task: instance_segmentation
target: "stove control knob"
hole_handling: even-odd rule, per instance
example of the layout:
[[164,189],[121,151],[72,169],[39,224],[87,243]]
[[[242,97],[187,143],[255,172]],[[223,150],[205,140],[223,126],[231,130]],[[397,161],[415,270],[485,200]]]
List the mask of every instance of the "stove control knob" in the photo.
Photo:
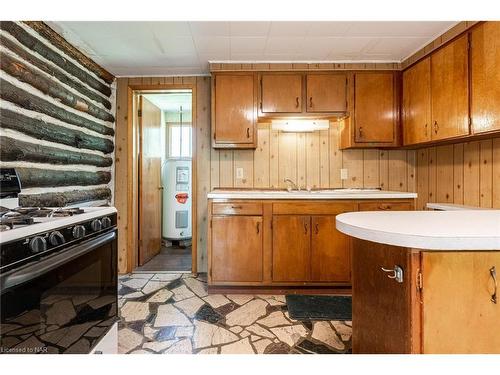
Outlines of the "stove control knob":
[[45,251],[47,248],[47,244],[45,238],[39,236],[35,236],[37,237],[34,237],[30,240],[29,245],[30,248],[33,253],[37,253]]
[[61,245],[65,243],[65,239],[63,235],[58,231],[53,231],[49,236],[49,243],[53,246],[57,246]]
[[112,224],[112,222],[110,218],[108,217],[103,217],[102,220],[102,228],[104,229],[109,228]]
[[101,220],[97,219],[96,219],[91,222],[91,226],[92,230],[96,232],[101,230],[102,228],[102,224]]
[[76,225],[73,229],[72,233],[74,238],[77,239],[79,239],[85,236],[86,232],[85,227],[82,225]]

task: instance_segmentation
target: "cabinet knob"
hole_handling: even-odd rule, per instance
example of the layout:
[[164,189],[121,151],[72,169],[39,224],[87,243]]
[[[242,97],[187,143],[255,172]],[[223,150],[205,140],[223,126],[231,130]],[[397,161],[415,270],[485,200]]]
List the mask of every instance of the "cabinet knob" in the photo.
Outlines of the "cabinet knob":
[[309,107],[312,108],[313,106],[313,99],[311,96],[309,99]]
[[299,108],[300,103],[299,102],[299,97],[296,97],[296,103],[295,107],[298,108]]
[[361,139],[363,136],[363,127],[359,127],[358,130],[358,134]]
[[437,134],[439,130],[439,126],[437,121],[435,121],[434,124],[434,128],[435,134]]
[[317,235],[319,232],[319,225],[317,222],[315,225],[315,234]]
[[425,127],[425,136],[427,137],[428,128],[428,124],[426,122]]
[[250,138],[250,129],[248,128],[247,127],[246,132],[247,138]]
[[256,229],[258,235],[260,232],[260,222],[257,222],[256,225]]
[[308,231],[307,225],[308,224],[304,223],[304,234],[307,235]]

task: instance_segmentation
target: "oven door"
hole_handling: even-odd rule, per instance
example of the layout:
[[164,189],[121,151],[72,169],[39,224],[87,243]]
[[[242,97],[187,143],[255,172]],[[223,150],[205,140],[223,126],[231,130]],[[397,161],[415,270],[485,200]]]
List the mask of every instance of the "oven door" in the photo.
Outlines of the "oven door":
[[1,276],[0,335],[0,353],[88,353],[107,332],[117,319],[117,259],[116,230],[115,230],[72,246],[58,253]]

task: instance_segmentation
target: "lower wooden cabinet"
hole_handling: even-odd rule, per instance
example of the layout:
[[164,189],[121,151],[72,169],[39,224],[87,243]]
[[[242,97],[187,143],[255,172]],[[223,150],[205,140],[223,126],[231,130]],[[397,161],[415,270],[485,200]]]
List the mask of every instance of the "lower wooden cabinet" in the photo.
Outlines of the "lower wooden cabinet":
[[[353,353],[364,354],[380,353],[475,354],[500,353],[500,304],[495,301],[496,282],[492,272],[500,271],[500,249],[496,251],[430,251],[400,247],[353,239],[353,286],[353,334],[352,341]],[[402,272],[401,282],[395,279],[392,270],[398,266]]]
[[310,216],[292,215],[273,215],[272,250],[272,280],[279,282],[303,282],[309,280],[310,276]]
[[336,228],[335,215],[329,215],[327,216],[312,216],[311,221],[311,281],[320,282],[341,282],[349,283],[351,278],[351,239],[347,236],[339,232]]
[[414,210],[414,199],[373,201],[343,200],[308,201],[304,200],[238,200],[223,199],[209,201],[209,213],[210,223],[208,237],[208,286],[233,287],[351,287],[351,257],[352,239],[336,230],[336,214],[361,210]]
[[262,281],[263,273],[263,251],[262,216],[244,216],[234,215],[232,216],[213,216],[211,224],[212,228],[211,233],[211,276],[213,281],[228,282],[226,281],[243,282],[258,282]]

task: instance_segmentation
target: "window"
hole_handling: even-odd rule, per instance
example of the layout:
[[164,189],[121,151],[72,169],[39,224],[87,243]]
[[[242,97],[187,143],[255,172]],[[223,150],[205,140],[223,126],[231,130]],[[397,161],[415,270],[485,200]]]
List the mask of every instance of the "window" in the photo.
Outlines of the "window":
[[169,134],[168,132],[169,142],[169,157],[172,158],[186,157],[190,158],[192,154],[191,150],[191,146],[192,128],[190,124],[182,124],[182,126],[179,124],[168,124]]

